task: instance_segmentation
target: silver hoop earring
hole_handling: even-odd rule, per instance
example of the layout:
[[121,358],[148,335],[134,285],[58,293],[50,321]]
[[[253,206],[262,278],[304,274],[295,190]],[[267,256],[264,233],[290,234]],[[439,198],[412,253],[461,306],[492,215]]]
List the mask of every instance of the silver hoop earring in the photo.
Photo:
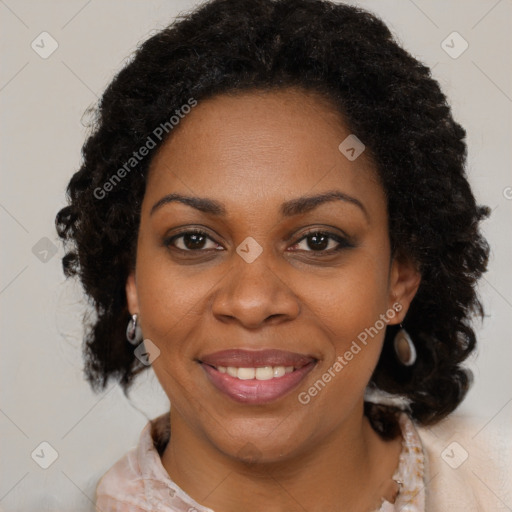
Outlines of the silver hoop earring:
[[126,331],[126,335],[127,341],[134,345],[138,345],[142,341],[143,337],[142,332],[138,323],[138,315],[134,314],[128,323]]
[[415,363],[417,356],[415,346],[410,336],[404,328],[402,328],[402,324],[400,324],[400,330],[396,334],[394,338],[394,349],[398,360],[405,366],[411,366]]

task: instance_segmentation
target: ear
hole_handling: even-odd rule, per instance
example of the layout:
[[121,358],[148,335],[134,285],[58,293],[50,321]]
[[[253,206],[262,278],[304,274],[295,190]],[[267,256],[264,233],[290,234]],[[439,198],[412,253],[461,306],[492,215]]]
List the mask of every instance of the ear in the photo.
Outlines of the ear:
[[136,285],[135,275],[135,271],[132,271],[129,275],[127,279],[125,288],[127,301],[128,309],[131,315],[139,313],[138,300]]
[[405,317],[412,301],[419,287],[421,280],[421,274],[412,260],[408,258],[398,255],[393,258],[390,271],[389,290],[389,300],[388,307],[394,309],[397,313],[393,319],[388,322],[391,325],[401,323]]

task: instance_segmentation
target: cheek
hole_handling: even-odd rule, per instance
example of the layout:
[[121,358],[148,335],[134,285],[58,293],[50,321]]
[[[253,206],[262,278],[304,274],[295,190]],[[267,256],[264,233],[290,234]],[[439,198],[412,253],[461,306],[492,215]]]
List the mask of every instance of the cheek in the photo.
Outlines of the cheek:
[[181,267],[172,263],[166,248],[159,246],[159,241],[154,239],[149,235],[144,236],[141,234],[138,247],[136,273],[138,303],[141,315],[141,324],[145,336],[162,339],[162,335],[180,321],[194,306],[207,289],[207,283],[191,276],[193,267]]
[[[208,290],[204,282],[199,283],[192,279],[184,279],[182,275],[169,272],[160,272],[155,268],[145,272],[140,272],[140,287],[138,288],[139,304],[141,315],[141,324],[145,336],[155,338],[166,344],[166,348],[171,348],[169,342],[173,340],[177,341],[186,335],[187,328],[192,322],[196,321],[199,314],[200,305]],[[178,348],[174,342],[174,348]]]
[[163,381],[188,382],[193,381],[197,365],[193,361],[193,357],[200,347],[201,339],[207,331],[203,327],[207,317],[208,299],[212,289],[221,281],[225,272],[230,269],[207,268],[199,269],[196,265],[180,266],[172,263],[163,251],[156,251],[150,247],[140,249],[137,267],[137,289],[142,330],[145,338],[151,339],[159,348],[160,355],[153,365],[156,375],[169,393],[169,387]]
[[308,298],[303,301],[317,318],[318,325],[324,325],[326,329],[340,341],[341,346],[357,337],[360,332],[374,324],[386,310],[388,302],[388,289],[387,284],[388,272],[384,258],[380,258],[368,253],[359,251],[351,256],[349,261],[326,279],[312,278],[304,282],[304,287],[301,295]]
[[191,353],[197,345],[194,341],[196,329],[202,319],[201,308],[208,290],[213,285],[207,277],[208,274],[192,276],[191,272],[170,264],[165,257],[153,254],[149,258],[141,250],[140,264],[137,268],[137,289],[142,330],[145,338],[152,340],[160,351],[159,355],[152,363],[153,371],[169,399],[180,411],[190,407],[197,400],[191,393],[195,377],[196,365],[191,358]]
[[[329,342],[330,346],[317,378],[327,383],[324,389],[320,382],[316,387],[322,391],[316,399],[318,408],[329,408],[329,404],[336,403],[340,405],[339,414],[355,405],[370,379],[379,357],[386,329],[386,318],[388,299],[387,281],[388,277],[387,260],[377,252],[359,251],[329,279],[309,287],[308,304],[314,315],[316,324]],[[314,395],[316,389],[310,389]],[[389,314],[388,319],[393,317]]]

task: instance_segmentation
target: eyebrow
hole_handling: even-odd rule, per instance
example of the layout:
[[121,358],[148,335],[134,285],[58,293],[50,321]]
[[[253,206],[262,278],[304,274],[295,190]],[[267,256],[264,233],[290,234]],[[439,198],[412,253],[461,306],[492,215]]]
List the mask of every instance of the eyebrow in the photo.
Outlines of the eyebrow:
[[[367,211],[363,204],[357,199],[338,190],[331,190],[315,195],[304,196],[284,202],[281,206],[281,214],[285,217],[289,217],[309,212],[324,203],[339,200],[355,205],[363,212],[367,220],[369,220],[369,216]],[[202,212],[223,217],[226,215],[226,210],[223,204],[213,199],[193,196],[188,196],[176,193],[172,193],[163,197],[154,204],[150,212],[150,217],[157,210],[167,204],[174,202],[178,202],[192,207]]]

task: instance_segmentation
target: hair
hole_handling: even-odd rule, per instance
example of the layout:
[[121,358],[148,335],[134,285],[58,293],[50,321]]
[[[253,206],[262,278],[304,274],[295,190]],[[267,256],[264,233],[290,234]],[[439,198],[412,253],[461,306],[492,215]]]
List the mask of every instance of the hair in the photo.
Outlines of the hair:
[[[423,276],[403,324],[415,342],[418,358],[412,367],[404,367],[395,358],[392,340],[399,326],[387,326],[382,353],[370,382],[381,390],[408,399],[411,416],[422,425],[434,424],[454,410],[465,397],[473,374],[461,364],[475,348],[476,336],[471,324],[472,316],[485,314],[474,286],[488,264],[489,246],[479,229],[479,222],[490,214],[489,207],[477,205],[464,171],[467,154],[465,131],[453,118],[447,100],[429,69],[400,47],[383,21],[364,9],[322,0],[212,0],[183,15],[139,45],[128,63],[115,75],[96,107],[93,128],[82,148],[83,163],[67,185],[67,205],[56,214],[56,227],[67,252],[62,260],[65,277],[78,276],[90,303],[95,319],[88,323],[84,315],[84,373],[94,391],[104,390],[110,378],[116,378],[126,394],[135,376],[147,368],[134,356],[133,347],[126,340],[125,331],[129,318],[124,283],[135,264],[141,205],[151,156],[143,160],[110,190],[106,199],[98,199],[96,191],[114,175],[165,121],[192,98],[198,101],[221,94],[293,88],[314,92],[329,100],[351,131],[364,142],[386,194],[392,255],[411,259]],[[366,402],[364,411],[374,426],[385,438],[397,434],[384,406]],[[155,143],[152,155],[172,135],[171,131]]]

